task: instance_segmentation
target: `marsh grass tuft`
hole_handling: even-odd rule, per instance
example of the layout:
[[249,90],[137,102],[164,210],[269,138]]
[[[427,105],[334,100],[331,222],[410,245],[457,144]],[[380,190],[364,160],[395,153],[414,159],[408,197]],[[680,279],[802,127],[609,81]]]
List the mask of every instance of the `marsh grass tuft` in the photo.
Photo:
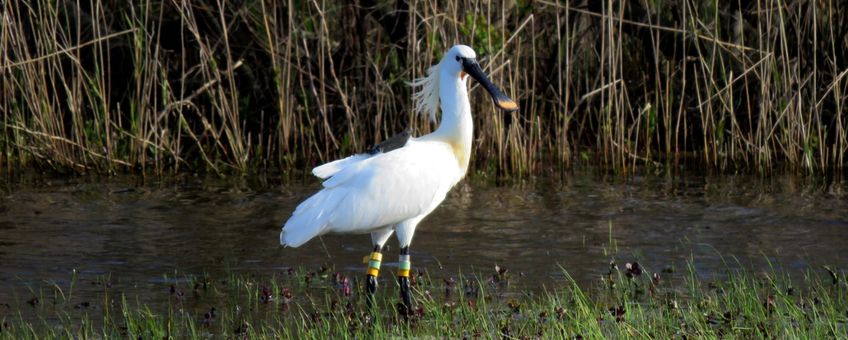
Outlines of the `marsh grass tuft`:
[[0,316],[0,338],[65,338],[118,337],[171,338],[220,336],[225,337],[275,338],[380,337],[398,336],[497,337],[588,338],[623,337],[743,337],[747,338],[784,337],[838,338],[848,335],[848,284],[844,273],[811,270],[800,279],[779,271],[755,272],[729,268],[715,280],[701,279],[690,263],[690,272],[675,278],[659,279],[667,273],[654,272],[635,263],[620,266],[613,263],[609,272],[587,287],[581,287],[564,272],[565,281],[553,282],[543,290],[526,290],[507,283],[510,278],[504,271],[467,278],[434,279],[425,273],[417,274],[414,286],[416,306],[408,317],[397,316],[394,308],[396,291],[389,284],[378,294],[376,308],[367,310],[361,289],[346,292],[346,280],[362,284],[342,273],[313,276],[310,282],[304,279],[310,272],[296,269],[265,277],[230,274],[222,278],[196,277],[174,280],[176,287],[169,288],[163,282],[160,296],[145,301],[123,294],[120,286],[104,286],[101,295],[87,304],[78,302],[56,285],[39,290],[39,300],[50,302],[31,306],[19,305]]
[[555,173],[585,162],[625,173],[643,165],[652,168],[701,167],[720,170],[823,172],[846,166],[848,118],[844,115],[848,51],[848,6],[841,2],[760,0],[747,2],[672,0],[648,1],[519,1],[507,4],[477,0],[379,2],[370,0],[342,3],[334,1],[177,1],[155,0],[105,5],[100,1],[3,1],[0,41],[1,163],[9,169],[18,164],[75,172],[153,172],[208,171],[221,174],[259,169],[291,170],[308,167],[355,152],[410,127],[423,134],[434,127],[414,114],[408,82],[422,75],[447,47],[459,42],[474,46],[492,78],[520,103],[521,112],[501,115],[478,90],[472,92],[478,140],[474,168],[499,175]]

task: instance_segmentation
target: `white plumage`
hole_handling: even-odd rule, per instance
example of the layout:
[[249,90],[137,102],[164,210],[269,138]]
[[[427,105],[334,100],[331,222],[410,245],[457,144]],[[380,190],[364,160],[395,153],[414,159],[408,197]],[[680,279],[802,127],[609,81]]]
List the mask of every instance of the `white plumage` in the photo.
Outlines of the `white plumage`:
[[298,247],[313,237],[331,232],[340,233],[370,233],[415,217],[429,214],[445,197],[448,191],[463,176],[449,147],[444,143],[412,139],[402,148],[368,158],[355,156],[344,159],[347,163],[321,174],[332,172],[331,177],[323,183],[323,189],[299,205],[285,225],[281,234],[281,244]]

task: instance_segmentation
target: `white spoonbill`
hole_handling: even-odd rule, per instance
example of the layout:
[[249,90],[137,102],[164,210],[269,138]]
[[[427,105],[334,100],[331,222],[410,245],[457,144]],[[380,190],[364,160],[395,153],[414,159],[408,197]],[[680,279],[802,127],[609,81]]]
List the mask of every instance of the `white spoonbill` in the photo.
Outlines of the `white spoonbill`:
[[400,246],[398,277],[403,305],[410,311],[409,281],[410,263],[409,248],[417,225],[441,203],[450,189],[460,181],[467,172],[473,139],[473,122],[467,88],[468,74],[488,91],[497,107],[510,112],[518,109],[517,104],[495,87],[487,77],[476,60],[476,53],[469,46],[457,45],[449,49],[440,62],[429,69],[426,77],[415,80],[411,85],[419,88],[414,97],[419,113],[428,113],[433,121],[441,103],[441,123],[434,132],[420,137],[395,137],[368,153],[358,154],[316,167],[311,173],[324,180],[323,189],[299,204],[280,232],[280,243],[285,246],[298,247],[314,237],[329,233],[370,233],[373,245],[367,272],[367,289],[370,303],[377,288],[377,279],[382,258],[381,250],[392,233],[396,231]]

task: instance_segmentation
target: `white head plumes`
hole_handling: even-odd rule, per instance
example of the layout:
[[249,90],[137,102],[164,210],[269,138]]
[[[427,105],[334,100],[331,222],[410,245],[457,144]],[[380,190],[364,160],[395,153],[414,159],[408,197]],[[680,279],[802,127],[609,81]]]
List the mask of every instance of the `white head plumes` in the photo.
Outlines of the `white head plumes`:
[[414,80],[408,85],[418,89],[413,95],[414,107],[415,112],[422,115],[427,115],[432,122],[436,122],[436,115],[440,108],[439,95],[439,88],[441,73],[442,70],[451,66],[456,66],[455,56],[460,56],[464,58],[476,58],[476,54],[473,49],[465,45],[456,45],[447,51],[439,63],[428,68],[426,76]]

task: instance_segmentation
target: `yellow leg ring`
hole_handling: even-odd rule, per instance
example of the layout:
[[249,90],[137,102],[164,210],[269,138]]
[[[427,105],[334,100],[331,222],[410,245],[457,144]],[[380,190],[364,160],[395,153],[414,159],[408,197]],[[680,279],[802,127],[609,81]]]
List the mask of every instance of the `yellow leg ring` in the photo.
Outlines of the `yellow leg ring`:
[[362,261],[364,261],[361,263],[367,264],[370,262],[368,261],[374,260],[380,262],[382,259],[382,253],[372,252],[371,255],[364,256]]
[[382,254],[378,252],[371,252],[370,258],[366,257],[364,262],[368,263],[367,274],[376,277],[378,276],[382,258]]

